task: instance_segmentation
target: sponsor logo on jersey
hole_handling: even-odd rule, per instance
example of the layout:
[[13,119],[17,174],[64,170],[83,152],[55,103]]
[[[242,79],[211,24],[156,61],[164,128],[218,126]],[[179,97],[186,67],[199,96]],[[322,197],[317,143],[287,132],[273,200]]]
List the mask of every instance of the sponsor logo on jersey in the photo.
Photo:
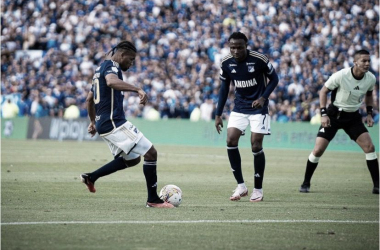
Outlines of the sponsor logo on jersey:
[[237,80],[234,80],[235,87],[242,88],[251,87],[257,85],[257,83],[255,79],[254,78],[250,80],[245,80],[241,81]]
[[99,78],[100,77],[100,73],[95,73],[93,77],[93,80]]
[[232,69],[231,73],[236,73],[236,70],[234,69]]
[[236,66],[238,65],[236,64],[229,64],[229,67]]
[[248,66],[248,72],[252,73],[253,72],[255,71],[254,66]]
[[247,62],[246,65],[255,65],[255,63],[249,62]]
[[359,87],[360,86],[357,86],[353,89],[356,90],[360,90]]

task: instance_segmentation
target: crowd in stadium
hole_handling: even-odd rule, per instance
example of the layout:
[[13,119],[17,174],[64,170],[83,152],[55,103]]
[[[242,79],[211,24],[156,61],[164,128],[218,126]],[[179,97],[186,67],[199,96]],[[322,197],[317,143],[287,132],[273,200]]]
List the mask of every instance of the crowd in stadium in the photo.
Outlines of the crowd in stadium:
[[[246,0],[150,0],[146,1],[84,0],[4,0],[1,8],[1,85],[2,97],[17,93],[18,116],[53,116],[71,118],[87,116],[85,99],[90,88],[94,70],[104,58],[105,54],[121,40],[131,40],[139,51],[134,65],[124,76],[126,81],[141,87],[149,94],[149,104],[144,107],[140,106],[137,95],[126,92],[124,104],[127,117],[168,118],[187,118],[211,120],[217,103],[219,86],[219,64],[222,58],[229,53],[227,40],[232,31],[240,31],[246,34],[249,40],[249,48],[267,55],[274,66],[280,78],[278,86],[270,97],[270,111],[273,121],[283,122],[294,121],[318,122],[319,107],[318,92],[331,74],[342,68],[352,66],[354,50],[367,49],[371,54],[371,71],[379,80],[379,6],[366,1],[354,0]],[[374,93],[375,121],[378,122],[379,90],[378,81]],[[233,105],[233,87],[225,108],[226,117]],[[3,113],[9,103],[3,100]]]

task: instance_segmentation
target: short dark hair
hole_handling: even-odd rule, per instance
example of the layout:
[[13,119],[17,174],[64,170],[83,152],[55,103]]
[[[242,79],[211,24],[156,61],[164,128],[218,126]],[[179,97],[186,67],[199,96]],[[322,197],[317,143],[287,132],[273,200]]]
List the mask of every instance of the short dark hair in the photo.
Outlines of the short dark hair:
[[129,41],[123,41],[121,42],[116,46],[111,49],[107,54],[107,55],[112,52],[112,56],[111,54],[112,57],[117,50],[122,50],[131,51],[136,53],[137,51],[135,46]]
[[358,50],[354,53],[354,57],[358,55],[369,55],[370,54],[369,51],[368,51],[364,49],[360,49],[362,50]]
[[245,34],[244,34],[240,32],[236,32],[232,33],[228,39],[229,42],[232,39],[243,39],[247,44],[248,40],[248,39]]

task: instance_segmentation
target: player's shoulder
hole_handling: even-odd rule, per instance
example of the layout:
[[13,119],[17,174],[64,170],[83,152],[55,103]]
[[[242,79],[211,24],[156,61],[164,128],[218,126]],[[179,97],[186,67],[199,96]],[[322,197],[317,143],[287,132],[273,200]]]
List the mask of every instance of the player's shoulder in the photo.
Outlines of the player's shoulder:
[[248,50],[248,56],[251,57],[256,60],[263,61],[264,63],[268,63],[269,61],[268,57],[265,55],[259,52],[251,50]]
[[106,72],[110,73],[113,72],[117,74],[120,70],[119,65],[117,62],[110,60],[107,60],[103,61],[100,67],[100,71]]
[[376,81],[376,77],[372,72],[368,71],[367,70],[366,75],[371,81],[377,82]]
[[221,61],[221,65],[228,63],[229,61],[233,59],[233,57],[229,52],[229,54],[223,57]]

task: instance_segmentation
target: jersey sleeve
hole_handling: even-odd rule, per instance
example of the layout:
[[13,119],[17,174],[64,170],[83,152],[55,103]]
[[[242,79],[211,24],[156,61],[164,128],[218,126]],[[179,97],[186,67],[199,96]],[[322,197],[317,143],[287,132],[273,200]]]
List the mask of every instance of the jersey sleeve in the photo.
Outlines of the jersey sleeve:
[[117,77],[120,69],[113,64],[112,61],[108,61],[105,65],[104,69],[103,73],[104,71],[104,77],[109,74],[115,74]]
[[230,83],[230,78],[224,66],[224,64],[222,64],[220,70],[220,74],[219,79],[222,81],[226,81],[224,82]]
[[333,90],[339,87],[339,85],[342,75],[341,71],[337,72],[331,75],[327,81],[325,83],[325,87],[329,89],[329,90]]

